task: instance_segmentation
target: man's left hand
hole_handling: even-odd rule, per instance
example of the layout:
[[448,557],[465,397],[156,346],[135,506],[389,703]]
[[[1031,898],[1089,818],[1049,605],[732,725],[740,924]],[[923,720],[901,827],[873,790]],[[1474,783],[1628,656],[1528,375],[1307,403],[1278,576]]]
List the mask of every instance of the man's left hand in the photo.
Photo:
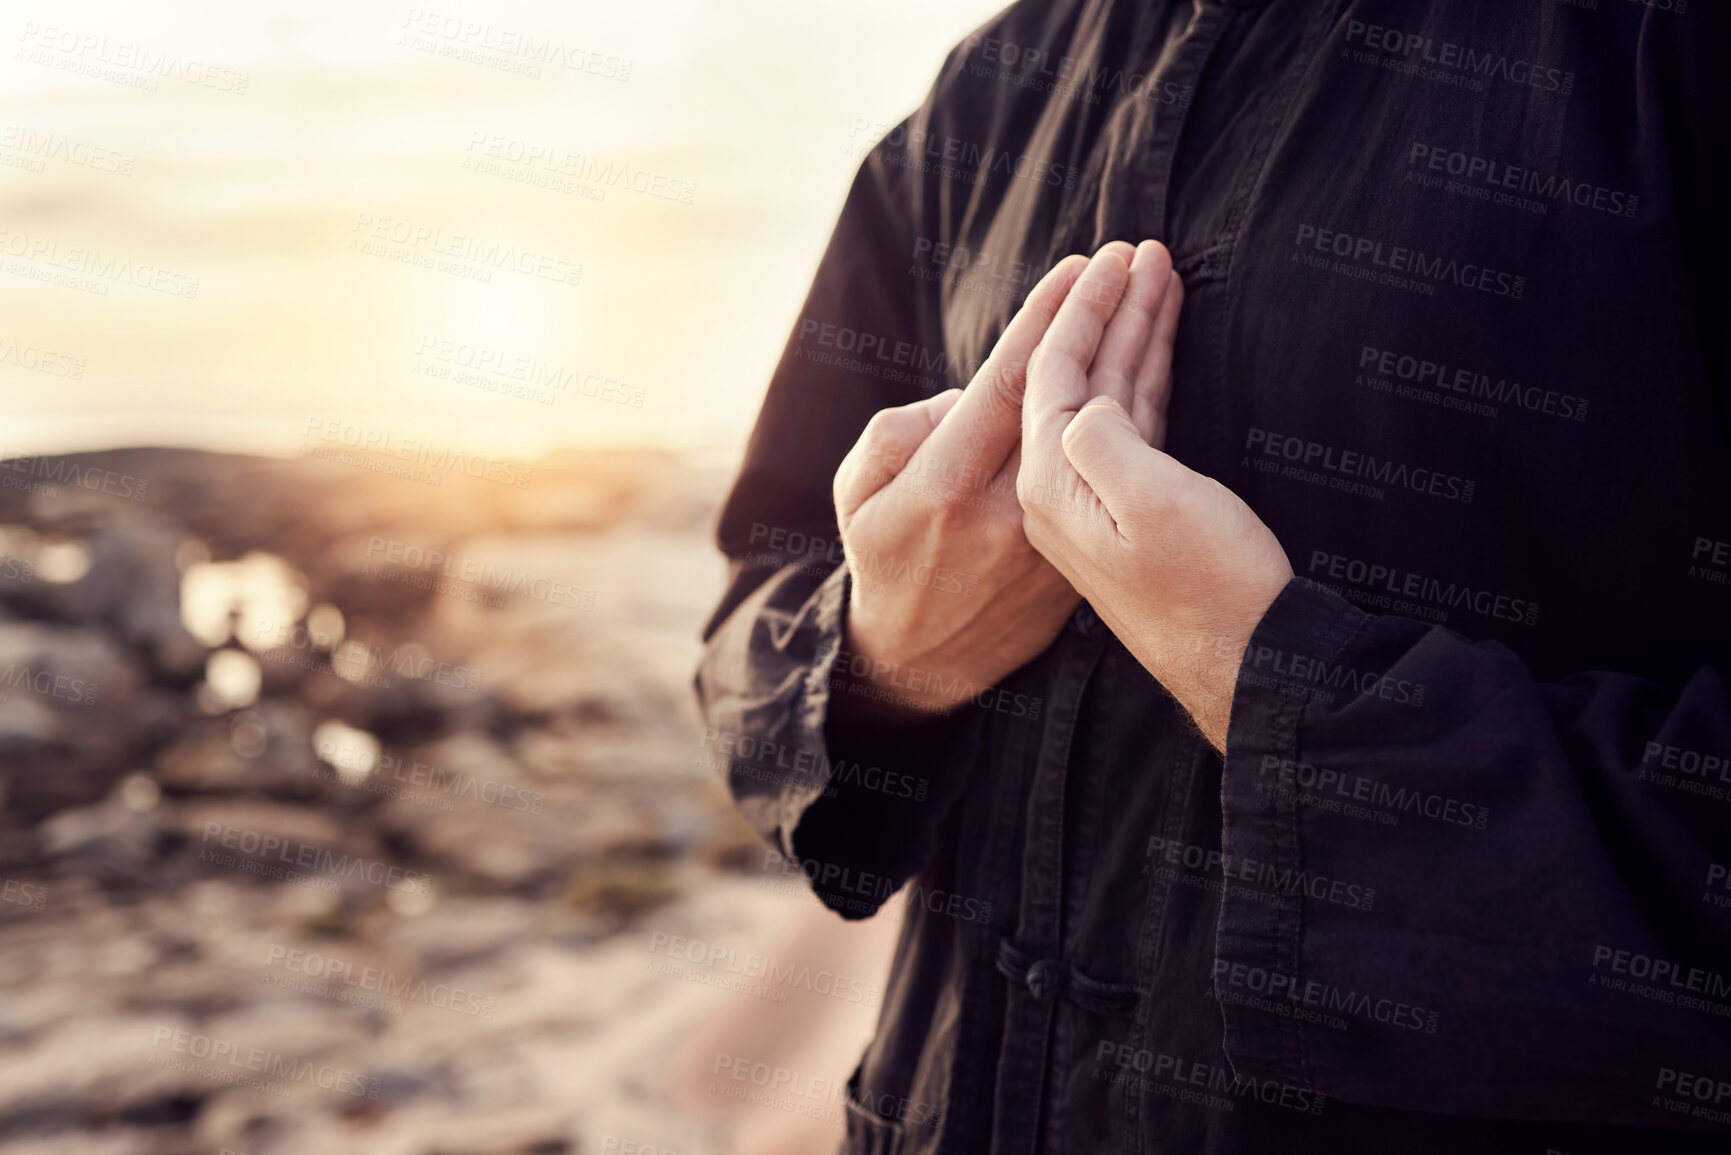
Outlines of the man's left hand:
[[1172,356],[1183,290],[1166,248],[1144,240],[1126,265],[1127,246],[1108,247],[1095,256],[1072,289],[1029,363],[1023,414],[1023,456],[1017,483],[1027,539],[1063,574],[1136,658],[1184,707],[1213,746],[1224,751],[1239,663],[1255,627],[1294,572],[1278,540],[1241,499],[1216,481],[1186,467],[1162,451]]

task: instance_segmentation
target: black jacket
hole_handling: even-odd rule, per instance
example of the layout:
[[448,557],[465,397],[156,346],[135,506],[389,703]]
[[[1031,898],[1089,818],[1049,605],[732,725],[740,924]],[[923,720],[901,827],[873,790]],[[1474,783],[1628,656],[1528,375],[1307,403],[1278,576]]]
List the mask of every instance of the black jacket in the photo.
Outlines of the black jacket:
[[[1727,399],[1731,10],[1710,0],[1025,0],[956,49],[924,106],[866,157],[773,383],[719,529],[733,581],[709,626],[698,691],[740,807],[844,915],[867,915],[906,879],[913,890],[878,1033],[852,1082],[849,1151],[880,1153],[1726,1152],[1731,1142],[1731,412]],[[848,590],[829,492],[836,466],[874,411],[967,382],[1038,275],[1065,254],[1147,236],[1165,240],[1186,283],[1167,450],[1240,494],[1279,537],[1299,575],[1272,606],[1241,660],[1226,757],[1220,759],[1085,604],[1046,654],[948,719],[904,732],[845,733],[826,721]]]

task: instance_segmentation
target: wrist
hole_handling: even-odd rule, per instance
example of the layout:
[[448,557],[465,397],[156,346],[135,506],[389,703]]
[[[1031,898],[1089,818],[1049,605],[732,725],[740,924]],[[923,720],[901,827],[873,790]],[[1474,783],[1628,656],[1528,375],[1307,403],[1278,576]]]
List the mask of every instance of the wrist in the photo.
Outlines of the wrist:
[[843,633],[843,644],[830,671],[830,715],[846,723],[908,725],[944,716],[963,701],[941,692],[961,684],[962,679],[944,676],[901,659],[863,637],[852,619]]
[[1158,643],[1146,664],[1217,750],[1224,753],[1239,670],[1250,641],[1276,595],[1264,598],[1259,597],[1226,613],[1217,612],[1207,620],[1181,624],[1158,631]]

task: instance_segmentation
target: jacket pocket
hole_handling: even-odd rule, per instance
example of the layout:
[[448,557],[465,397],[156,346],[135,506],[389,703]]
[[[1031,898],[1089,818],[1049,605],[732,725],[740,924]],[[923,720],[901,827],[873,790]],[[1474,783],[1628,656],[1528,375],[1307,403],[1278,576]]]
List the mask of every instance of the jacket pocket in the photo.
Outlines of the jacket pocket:
[[846,1155],[901,1155],[904,1145],[903,1125],[899,1122],[884,1118],[862,1099],[860,1088],[862,1064],[855,1068],[848,1081],[845,1107],[846,1121]]

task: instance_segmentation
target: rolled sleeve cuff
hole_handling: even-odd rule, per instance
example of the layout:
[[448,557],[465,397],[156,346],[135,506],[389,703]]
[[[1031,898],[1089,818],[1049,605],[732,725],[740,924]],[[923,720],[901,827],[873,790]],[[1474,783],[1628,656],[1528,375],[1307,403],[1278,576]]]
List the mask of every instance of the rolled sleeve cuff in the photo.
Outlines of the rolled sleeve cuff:
[[[868,917],[930,858],[939,821],[958,794],[965,776],[952,769],[957,737],[970,731],[967,717],[949,716],[897,725],[838,726],[829,716],[837,662],[843,647],[850,582],[846,566],[832,572],[796,606],[785,609],[748,606],[750,642],[715,649],[699,681],[708,690],[706,714],[723,739],[728,785],[742,812],[779,851],[806,874],[818,898],[846,918]],[[797,590],[767,591],[763,598],[789,602]]]
[[794,749],[814,755],[818,771],[812,775],[790,776],[781,791],[779,827],[784,854],[794,856],[793,833],[802,815],[829,788],[830,750],[825,728],[833,667],[841,649],[850,581],[846,565],[829,574],[807,607],[807,627],[811,632],[813,653],[809,664],[804,668],[801,688],[789,705]]
[[[1242,658],[1235,687],[1222,776],[1223,852],[1232,859],[1260,861],[1281,872],[1304,869],[1295,790],[1284,786],[1276,770],[1298,759],[1299,729],[1310,701],[1326,691],[1319,685],[1369,617],[1337,595],[1304,578],[1294,577],[1276,598],[1256,628]],[[1271,905],[1234,887],[1223,892],[1212,989],[1223,1014],[1225,1052],[1238,1076],[1277,1080],[1302,1089],[1311,1087],[1298,994],[1304,989],[1300,904]]]

